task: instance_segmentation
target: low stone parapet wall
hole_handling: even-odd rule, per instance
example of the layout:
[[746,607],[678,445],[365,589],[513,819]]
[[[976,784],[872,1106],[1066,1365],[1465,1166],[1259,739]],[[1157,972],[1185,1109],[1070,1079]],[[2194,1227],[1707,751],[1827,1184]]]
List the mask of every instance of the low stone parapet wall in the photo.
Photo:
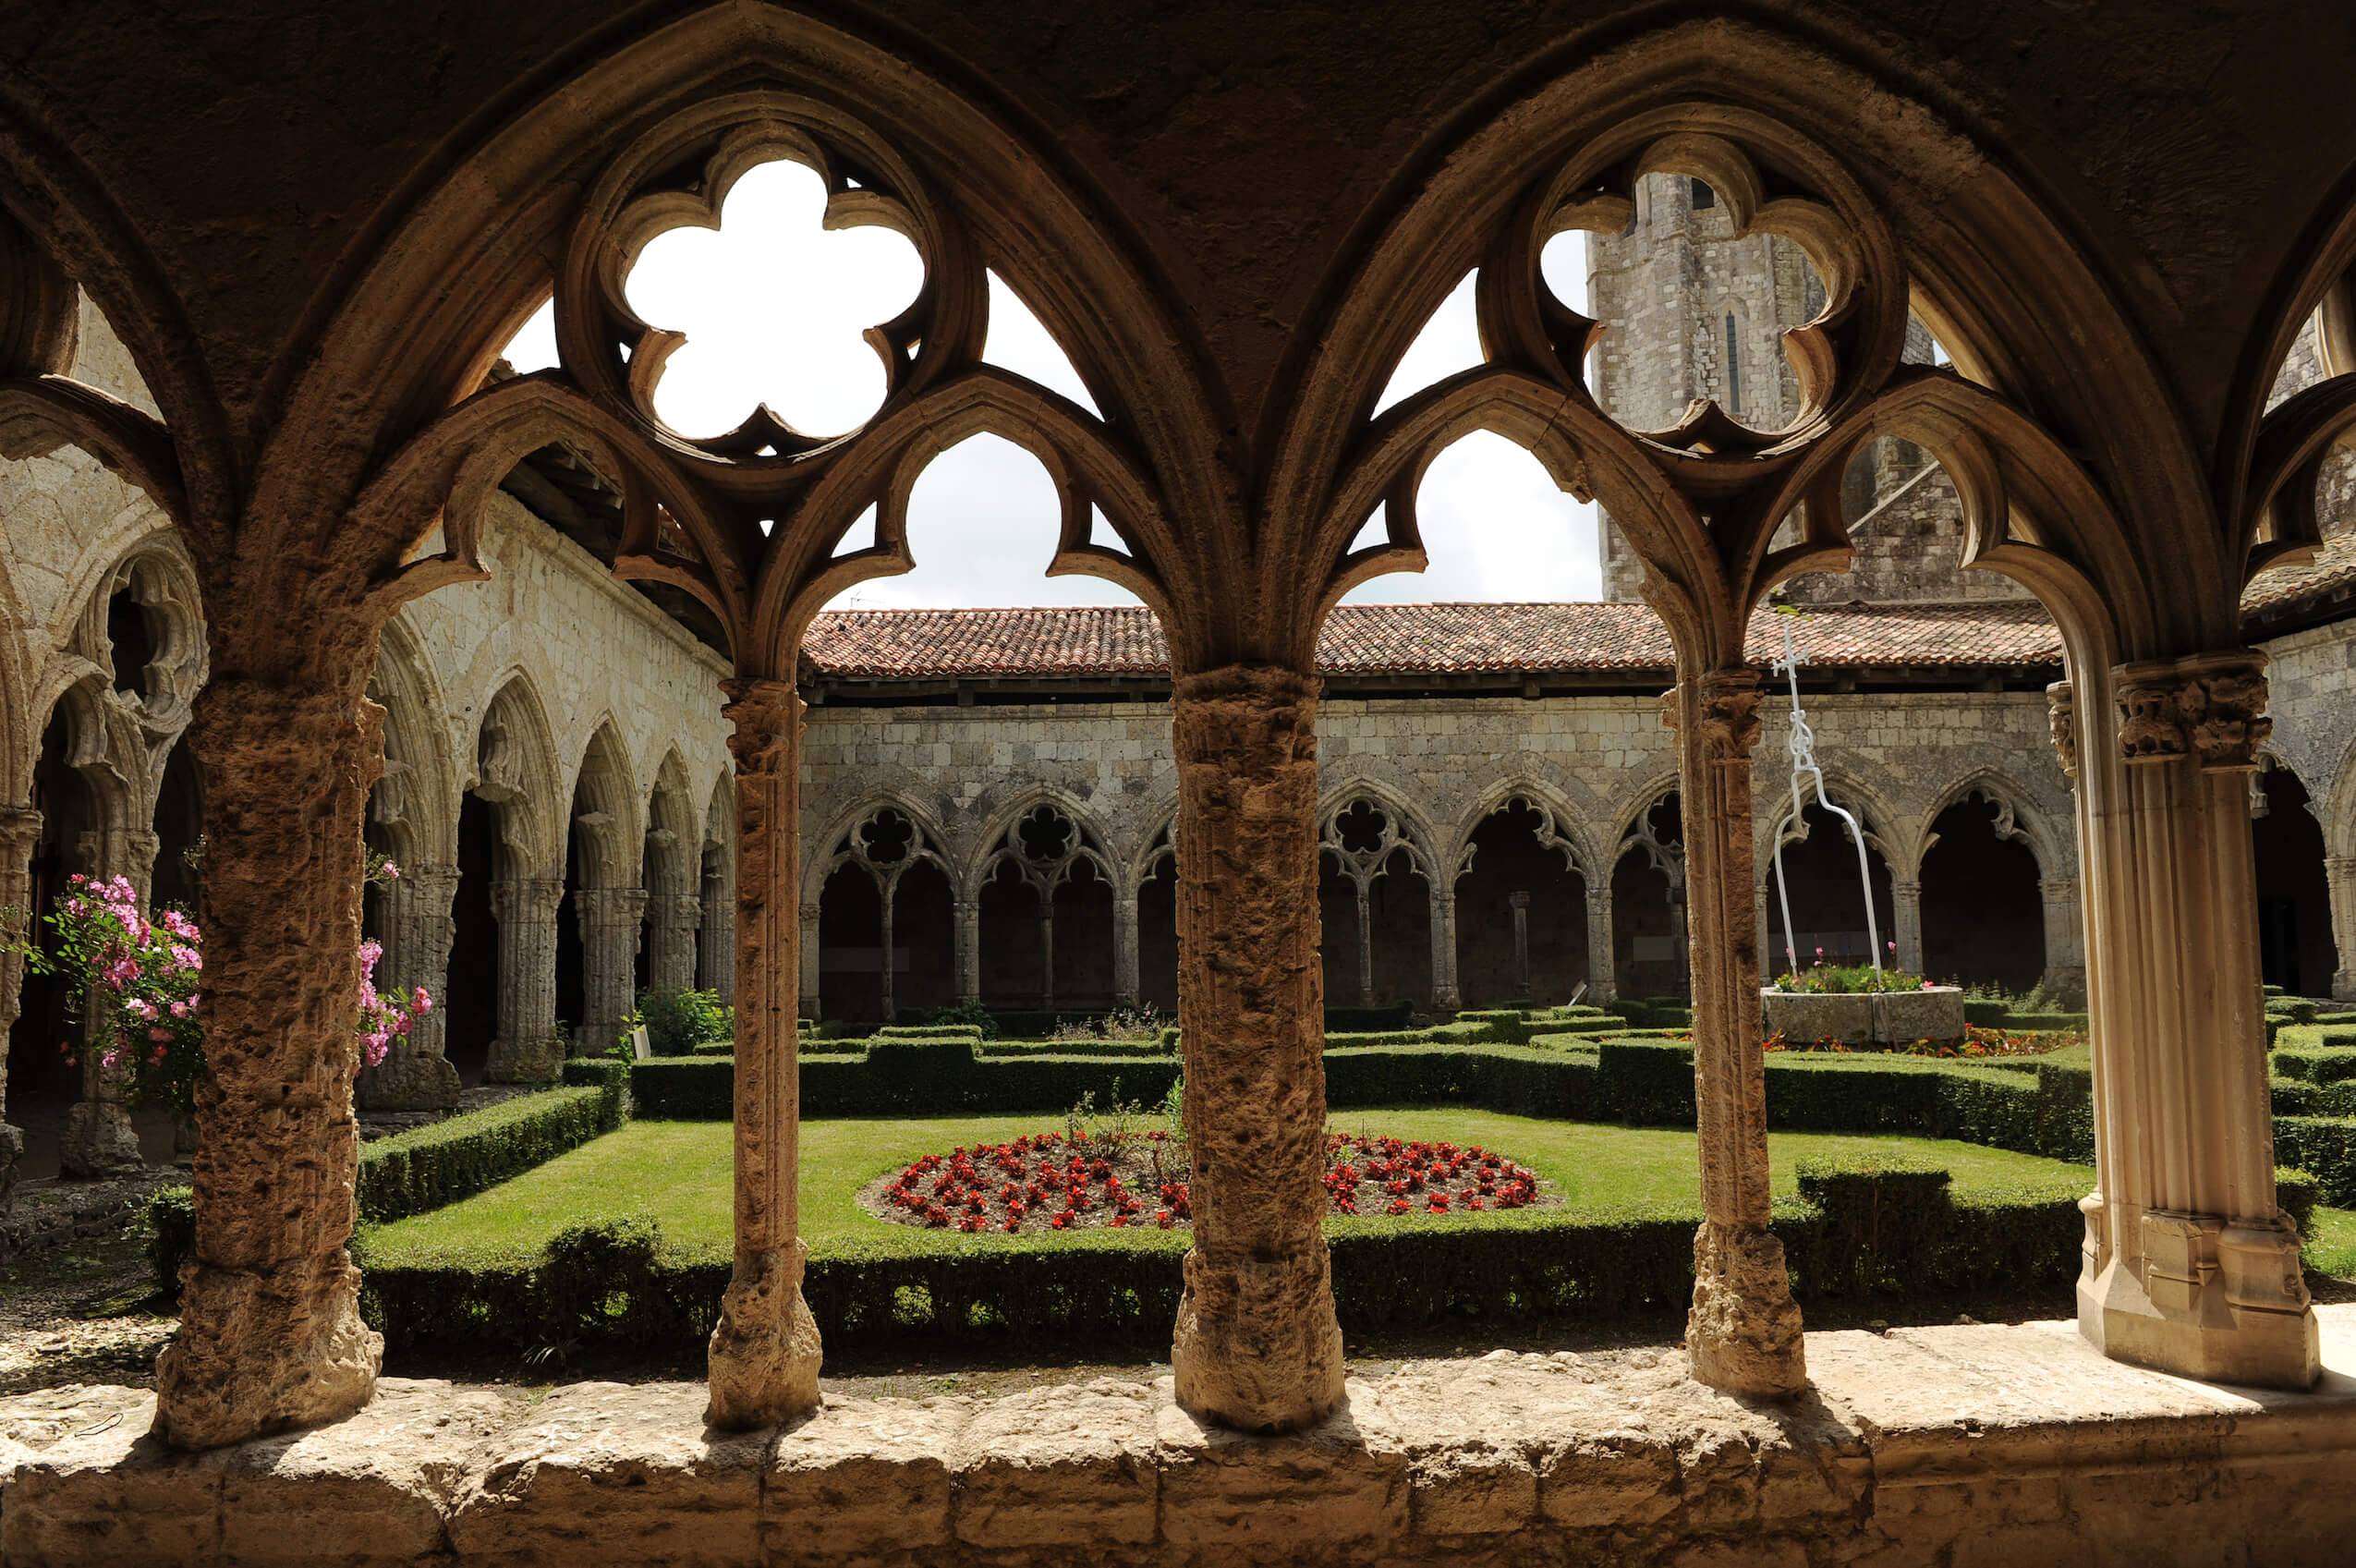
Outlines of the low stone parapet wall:
[[[1930,1564],[2344,1562],[2356,1527],[2356,1381],[2337,1370],[2309,1395],[2217,1388],[2107,1362],[2064,1323],[1809,1334],[1810,1394],[1783,1408],[1723,1397],[1687,1380],[1675,1350],[1430,1361],[1350,1384],[1347,1407],[1311,1433],[1270,1440],[1208,1429],[1175,1407],[1169,1384],[1103,1380],[989,1399],[830,1397],[821,1413],[784,1433],[707,1433],[699,1385],[577,1384],[535,1400],[519,1392],[387,1378],[372,1405],[345,1423],[202,1455],[175,1455],[144,1436],[153,1396],[114,1387],[68,1389],[0,1401],[0,1558],[14,1565],[260,1563],[1221,1564]],[[2324,1308],[2326,1364],[2356,1367],[2356,1307]]]

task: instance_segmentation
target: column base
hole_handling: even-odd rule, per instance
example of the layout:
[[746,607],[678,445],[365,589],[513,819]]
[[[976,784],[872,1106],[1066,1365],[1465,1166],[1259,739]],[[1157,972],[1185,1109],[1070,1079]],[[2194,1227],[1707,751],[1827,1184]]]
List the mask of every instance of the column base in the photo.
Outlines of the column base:
[[355,1102],[360,1109],[375,1111],[455,1111],[461,1102],[462,1088],[458,1074],[445,1057],[422,1051],[403,1052],[397,1045],[393,1054],[376,1067],[361,1069],[355,1085]]
[[1271,1433],[1297,1430],[1325,1418],[1344,1398],[1344,1351],[1332,1300],[1329,1250],[1320,1236],[1312,1249],[1292,1258],[1226,1264],[1212,1262],[1192,1248],[1184,1258],[1184,1289],[1173,1334],[1172,1357],[1176,1399],[1189,1413],[1239,1430]]
[[1728,1393],[1765,1400],[1798,1396],[1807,1386],[1801,1312],[1791,1296],[1781,1241],[1763,1226],[1721,1226],[1706,1221],[1697,1229],[1694,1245],[1696,1282],[1686,1331],[1691,1376],[1697,1381]]
[[502,1038],[492,1042],[484,1077],[491,1083],[545,1083],[556,1078],[564,1053],[553,1034],[537,1039],[517,1040]]
[[322,1258],[288,1262],[267,1273],[193,1262],[183,1270],[182,1327],[158,1357],[154,1436],[176,1449],[210,1449],[294,1428],[315,1426],[347,1415],[368,1404],[383,1364],[383,1337],[365,1327],[357,1307],[360,1274],[342,1246]]
[[61,1172],[69,1177],[92,1178],[134,1173],[143,1168],[145,1161],[127,1108],[117,1101],[85,1100],[71,1107],[60,1144]]
[[745,1430],[783,1425],[815,1412],[820,1404],[819,1379],[822,1350],[820,1333],[801,1292],[807,1246],[797,1238],[786,1246],[760,1255],[750,1271],[741,1266],[723,1295],[720,1320],[710,1342],[708,1424],[723,1429]]
[[2356,1001],[2356,970],[2342,970],[2335,973],[2331,984],[2331,998],[2337,1001]]
[[2096,1272],[2090,1256],[2076,1290],[2081,1333],[2106,1355],[2121,1361],[2202,1380],[2304,1391],[2322,1379],[2318,1327],[2301,1275],[2298,1238],[2286,1223],[2231,1224],[2217,1216],[2151,1210],[2141,1216],[2142,1258],[2113,1257]]

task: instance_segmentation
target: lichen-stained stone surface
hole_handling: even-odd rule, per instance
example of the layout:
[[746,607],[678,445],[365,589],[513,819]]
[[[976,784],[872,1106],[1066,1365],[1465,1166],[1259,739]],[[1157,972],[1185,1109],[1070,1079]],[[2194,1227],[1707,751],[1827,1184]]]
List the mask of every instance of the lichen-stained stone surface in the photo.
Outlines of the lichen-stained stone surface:
[[705,1429],[698,1385],[574,1384],[544,1397],[388,1377],[365,1410],[334,1425],[190,1457],[144,1436],[154,1396],[118,1388],[66,1388],[0,1401],[0,1562],[26,1564],[729,1563],[1008,1568],[1072,1564],[1547,1565],[1778,1563],[1835,1568],[2202,1561],[2336,1565],[2355,1525],[2356,1306],[2319,1308],[2329,1374],[2313,1393],[2208,1385],[2105,1360],[2066,1322],[1809,1334],[1810,1392],[1781,1405],[1731,1397],[1690,1381],[1674,1349],[1420,1361],[1348,1383],[1344,1404],[1304,1432],[1267,1439],[1211,1427],[1179,1408],[1171,1384],[1099,1380],[992,1399],[831,1396],[822,1411],[783,1430],[728,1436]]

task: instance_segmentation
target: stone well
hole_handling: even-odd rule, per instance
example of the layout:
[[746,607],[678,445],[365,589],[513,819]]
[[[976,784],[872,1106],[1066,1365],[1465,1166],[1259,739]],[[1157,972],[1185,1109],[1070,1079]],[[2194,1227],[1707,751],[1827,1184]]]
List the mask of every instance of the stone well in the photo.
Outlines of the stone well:
[[1766,1029],[1793,1041],[1813,1041],[1831,1037],[1846,1044],[1902,1044],[1922,1039],[1959,1039],[1966,1031],[1961,989],[1951,986],[1937,986],[1917,991],[1872,993],[1822,993],[1787,992],[1762,987]]

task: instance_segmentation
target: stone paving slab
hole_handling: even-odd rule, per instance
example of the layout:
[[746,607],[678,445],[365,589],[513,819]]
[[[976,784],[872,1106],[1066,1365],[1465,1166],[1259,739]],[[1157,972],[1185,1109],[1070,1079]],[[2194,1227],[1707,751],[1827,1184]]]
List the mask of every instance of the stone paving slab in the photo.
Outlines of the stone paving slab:
[[1279,1440],[1209,1428],[1176,1407],[1171,1384],[1105,1380],[988,1399],[831,1397],[823,1410],[783,1432],[725,1435],[705,1429],[700,1384],[578,1384],[534,1401],[517,1391],[386,1378],[370,1407],[344,1423],[201,1455],[174,1454],[145,1436],[153,1395],[115,1388],[61,1389],[0,1401],[0,1560],[7,1564],[330,1563],[1014,1565],[1079,1563],[1183,1565],[1808,1563],[1814,1568],[2042,1563],[2345,1563],[2356,1520],[2356,1307],[2321,1309],[2329,1379],[2309,1395],[2210,1385],[2106,1361],[2064,1323],[1810,1334],[1811,1392],[1786,1406],[1734,1399],[1690,1382],[1674,1350],[1416,1362],[1349,1386],[1346,1404],[1317,1429]]

